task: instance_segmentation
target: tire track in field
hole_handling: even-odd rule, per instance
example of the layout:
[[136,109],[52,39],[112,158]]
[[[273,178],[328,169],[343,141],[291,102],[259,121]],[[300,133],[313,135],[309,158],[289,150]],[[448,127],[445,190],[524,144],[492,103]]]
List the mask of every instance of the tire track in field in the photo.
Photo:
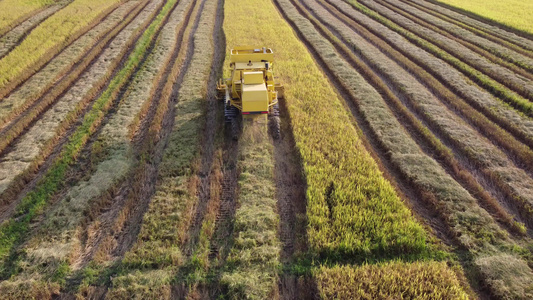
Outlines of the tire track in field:
[[[201,14],[199,1],[195,1],[190,6],[179,33],[180,39],[188,42],[178,42],[173,52],[171,61],[176,63],[167,65],[163,79],[159,81],[157,90],[153,97],[151,106],[134,139],[134,155],[138,163],[132,172],[130,177],[117,186],[117,194],[112,196],[112,202],[99,208],[100,212],[93,222],[98,221],[103,229],[93,234],[91,238],[86,241],[80,257],[74,265],[75,270],[82,268],[91,260],[101,244],[109,237],[115,241],[112,248],[105,251],[111,256],[113,260],[121,258],[132,246],[140,229],[142,218],[147,209],[151,198],[154,193],[158,167],[170,132],[172,128],[173,114],[173,104],[177,97],[177,92],[189,65],[193,49],[190,41],[198,24],[197,18],[194,22],[188,22],[196,10],[198,18]],[[153,130],[154,122],[162,122],[161,131]],[[162,117],[155,118],[159,111],[163,113]],[[171,94],[162,94],[170,88]],[[167,18],[162,28],[166,25],[169,19]]]
[[420,38],[434,44],[444,51],[485,75],[491,78],[515,93],[529,100],[533,100],[533,82],[516,74],[505,68],[494,64],[485,58],[456,42],[428,28],[422,27],[403,16],[396,13],[380,3],[373,1],[362,0],[358,2],[373,10],[393,22],[397,25]]
[[423,4],[417,1],[400,0],[402,2],[417,8],[443,21],[451,23],[476,35],[508,48],[529,57],[533,57],[533,42],[523,38],[518,37],[514,40],[508,36],[513,34],[506,31],[504,35],[499,34],[499,32],[481,28],[467,22],[468,21],[461,21],[450,16],[445,13],[445,9],[441,7],[438,11],[431,8],[429,1]]
[[[440,162],[456,180],[462,184],[470,193],[480,199],[480,203],[496,217],[506,223],[509,228],[515,227],[512,215],[519,216],[526,222],[532,217],[527,214],[520,213],[522,208],[518,205],[514,199],[514,194],[510,192],[502,193],[494,188],[495,183],[501,186],[506,184],[496,177],[490,177],[491,171],[479,172],[479,169],[484,170],[482,163],[472,163],[467,159],[461,153],[464,148],[459,141],[448,138],[446,136],[439,127],[435,128],[431,124],[435,122],[427,119],[423,127],[433,128],[433,132],[437,135],[425,136],[426,142],[417,142],[420,144],[427,144],[421,148],[426,148],[429,146],[434,149],[427,154],[440,159]],[[375,45],[381,41],[371,40],[370,33],[366,31],[357,24],[349,20],[344,16],[344,23],[354,31],[367,39]],[[440,148],[445,146],[431,146],[432,142],[426,139],[430,137],[444,141],[448,149],[453,149],[456,154],[455,156],[445,155],[447,151],[441,152]],[[408,113],[407,120],[414,118],[424,120],[424,113],[412,105],[408,105],[409,109],[415,114]],[[395,86],[387,78],[373,80],[375,86],[379,86],[381,82],[386,82],[390,86]],[[343,14],[339,11],[333,11],[334,7],[329,7],[328,11],[334,14],[339,20],[343,19]],[[330,25],[336,21],[325,20],[321,23],[326,24],[334,29],[342,25]],[[426,87],[430,87],[436,85],[440,85],[438,81],[427,82]],[[424,70],[416,69],[407,69],[412,74],[418,74]],[[512,216],[503,210],[495,199],[497,198],[507,211],[511,210]],[[365,73],[374,73],[378,74],[383,71],[374,68],[372,71],[365,71]],[[378,48],[385,52],[389,44],[382,44]],[[396,90],[396,95],[406,101],[401,91]],[[351,43],[344,40],[347,47],[352,48]],[[391,107],[392,111],[399,110],[400,112],[402,108]],[[399,61],[399,55],[390,57]],[[417,132],[419,135],[423,135],[423,128]],[[324,7],[328,8],[323,1],[319,1]],[[491,197],[484,189],[490,191]],[[343,7],[345,12],[350,9]],[[316,12],[315,16],[320,19],[322,16],[318,17]],[[351,50],[355,52],[359,52],[359,50]],[[407,131],[413,133],[412,129]],[[389,88],[384,87],[385,91]],[[412,137],[417,140],[416,136]],[[482,182],[482,186],[478,183]]]
[[45,8],[44,10],[38,12],[34,15],[30,17],[0,37],[0,59],[1,59],[10,52],[13,48],[17,47],[32,30],[38,26],[43,22],[49,17],[62,8],[68,3],[64,1]]
[[515,73],[527,78],[531,80],[533,76],[533,59],[527,54],[523,54],[508,48],[501,44],[493,42],[489,39],[481,38],[462,28],[451,23],[443,21],[414,6],[409,5],[400,0],[394,1],[380,1],[379,3],[404,16],[423,27],[429,28],[434,31],[461,44],[462,45],[495,63],[507,68]]
[[[48,122],[53,125],[58,126],[57,137],[54,138],[55,131],[48,132],[48,136],[44,135],[39,125],[44,119],[37,120],[35,124],[27,133],[32,133],[27,140],[21,140],[3,159],[0,163],[4,185],[0,200],[2,200],[1,219],[7,218],[23,195],[19,195],[20,190],[29,182],[31,187],[46,170],[38,167],[54,158],[60,151],[62,146],[67,140],[69,135],[75,130],[76,126],[69,126],[73,124],[78,124],[83,117],[84,113],[90,109],[92,102],[97,99],[116,73],[122,67],[133,50],[131,46],[137,43],[143,32],[154,19],[165,2],[157,0],[146,7],[142,14],[137,16],[132,23],[113,40],[110,45],[99,58],[97,63],[92,64],[91,69],[81,78],[77,80],[77,85],[69,88],[69,93],[62,97],[71,103],[75,100],[80,102],[69,105],[63,104],[63,112],[68,126],[64,126],[54,118],[54,111],[48,111]],[[72,105],[77,105],[77,110],[73,116],[70,112]],[[14,157],[11,161],[6,158],[10,156]],[[6,184],[7,179],[12,182]],[[18,146],[20,151],[15,151]],[[12,173],[18,170],[18,174]],[[17,167],[13,170],[13,165]]]

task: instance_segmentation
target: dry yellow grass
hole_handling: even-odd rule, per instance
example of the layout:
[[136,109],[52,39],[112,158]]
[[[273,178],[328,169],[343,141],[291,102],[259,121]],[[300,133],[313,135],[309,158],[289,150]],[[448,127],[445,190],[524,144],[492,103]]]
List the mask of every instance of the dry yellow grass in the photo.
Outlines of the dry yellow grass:
[[529,33],[533,33],[533,1],[529,0],[507,0],[503,1],[495,0],[471,0],[467,1],[461,0],[438,0],[436,1],[454,6],[481,16],[504,24]]
[[37,10],[55,2],[54,0],[4,0],[0,2],[0,34],[3,34],[16,24],[20,20],[31,14]]
[[96,18],[108,9],[122,1],[120,0],[76,0],[54,15],[46,20],[31,32],[22,43],[6,56],[0,60],[0,90],[25,72],[40,61],[46,55],[50,56],[56,53],[70,42],[73,37],[82,29],[87,26]]

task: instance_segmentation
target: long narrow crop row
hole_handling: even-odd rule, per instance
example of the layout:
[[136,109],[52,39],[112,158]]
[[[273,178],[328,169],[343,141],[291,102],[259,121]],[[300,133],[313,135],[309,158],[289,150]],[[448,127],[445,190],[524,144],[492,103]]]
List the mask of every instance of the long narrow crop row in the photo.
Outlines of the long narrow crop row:
[[[529,177],[522,170],[518,169],[495,147],[479,136],[476,132],[454,114],[462,115],[473,124],[477,124],[477,130],[486,135],[498,144],[504,139],[509,140],[504,143],[508,146],[512,144],[525,154],[529,153],[533,154],[529,148],[512,139],[506,132],[486,119],[483,115],[466,105],[437,80],[433,78],[417,65],[389,47],[387,43],[382,42],[352,22],[350,28],[330,15],[324,24],[337,23],[333,27],[349,47],[354,49],[369,65],[383,75],[391,84],[399,87],[399,93],[422,118],[429,124],[429,128],[443,137],[448,143],[459,149],[461,153],[476,165],[494,183],[504,191],[511,204],[520,208],[514,211],[522,211],[525,219],[529,224],[531,219],[531,204],[533,200],[527,187],[531,185]],[[415,82],[417,81],[399,67],[398,64],[403,67],[421,81],[427,88]],[[396,65],[382,54],[378,50],[394,58]],[[440,102],[442,100],[450,106],[451,110],[447,110]],[[363,38],[369,39],[373,45],[366,42]],[[361,36],[354,34],[355,30],[359,31]],[[440,98],[438,99],[429,93],[431,92]],[[322,21],[326,17],[321,16]]]
[[13,271],[6,267],[6,260],[15,258],[9,256],[17,245],[25,238],[25,234],[29,231],[30,222],[43,211],[50,199],[64,183],[64,180],[70,165],[74,163],[80,152],[90,137],[97,129],[119,94],[121,90],[131,79],[140,65],[145,59],[147,52],[153,43],[166,16],[174,5],[168,1],[159,14],[138,40],[132,53],[127,59],[123,67],[110,82],[107,88],[95,102],[89,112],[85,115],[81,124],[74,132],[57,158],[39,181],[34,189],[24,197],[16,209],[16,214],[10,219],[0,224],[0,260],[5,263],[2,266],[2,276],[6,277]]
[[10,87],[14,87],[23,79],[32,74],[53,57],[61,50],[71,42],[119,5],[122,0],[75,0],[57,13],[53,15],[32,31],[20,45],[7,55],[0,60],[0,91]]
[[533,33],[533,21],[529,14],[533,9],[533,3],[527,1],[511,0],[504,2],[492,0],[488,1],[480,0],[473,0],[466,2],[459,0],[438,0],[438,2],[444,3],[456,7],[474,14],[509,26],[528,33]]
[[7,53],[17,46],[30,32],[42,22],[62,8],[69,3],[62,1],[54,5],[51,5],[48,7],[37,13],[18,25],[2,36],[0,38],[0,58],[4,57]]
[[527,55],[523,55],[491,41],[477,36],[470,32],[454,25],[440,20],[425,12],[416,8],[405,4],[401,2],[379,1],[380,4],[405,17],[417,24],[430,29],[462,45],[487,59],[493,63],[498,64],[526,78],[533,79],[533,59]]
[[479,18],[472,17],[467,14],[457,12],[458,8],[449,6],[445,4],[436,1],[416,0],[411,0],[411,2],[424,7],[434,12],[438,12],[439,16],[444,17],[446,20],[451,22],[486,38],[496,37],[507,42],[523,49],[527,49],[529,51],[533,51],[533,41],[520,34],[516,34],[513,30],[506,30],[501,27],[504,24],[487,21],[487,19],[479,20]]
[[[171,298],[172,286],[187,283],[177,281],[181,269],[187,262],[187,255],[185,245],[188,238],[187,234],[192,223],[198,198],[197,192],[199,179],[198,172],[201,151],[200,147],[202,131],[205,124],[206,84],[213,65],[208,62],[212,60],[215,45],[212,40],[216,10],[220,8],[220,2],[206,1],[204,5],[194,37],[194,51],[187,71],[179,87],[177,98],[172,102],[174,115],[172,129],[168,137],[168,145],[163,155],[159,170],[155,193],[144,216],[136,242],[114,269],[109,270],[113,275],[111,288],[108,292],[108,298],[129,298],[135,295],[144,298]],[[93,276],[87,276],[80,290],[91,290],[91,286],[105,284],[109,278],[105,276]],[[86,274],[94,274],[95,267],[91,265],[86,269]],[[192,257],[193,261],[198,262],[199,258]],[[200,266],[205,267],[201,261]],[[107,273],[103,271],[99,275]]]
[[[67,88],[73,79],[69,80],[62,79],[72,77],[76,78],[80,75],[76,72],[71,72],[74,66],[82,67],[79,70],[83,70],[84,63],[77,63],[88,58],[88,61],[103,50],[103,46],[107,43],[98,43],[103,39],[112,37],[116,33],[120,32],[120,22],[134,17],[137,11],[131,11],[134,7],[141,8],[137,6],[138,2],[130,1],[121,6],[97,25],[75,41],[50,61],[44,67],[29,78],[19,87],[8,93],[0,94],[0,96],[5,95],[0,103],[0,127],[5,131],[5,127],[27,109],[33,106],[39,99],[44,97],[48,94],[59,95],[61,91]],[[61,79],[61,84],[56,83]],[[97,45],[96,49],[91,49]],[[77,76],[69,75],[72,73]]]
[[[2,196],[2,202],[11,202],[23,183],[31,177],[58,143],[63,135],[85,110],[110,80],[124,61],[123,57],[132,51],[132,47],[155,17],[164,2],[160,1],[154,1],[132,20],[126,17],[122,25],[116,26],[118,30],[123,29],[109,41],[109,46],[100,53],[98,47],[94,48],[97,56],[87,68],[79,71],[86,71],[81,78],[71,78],[77,82],[72,86],[63,86],[59,89],[69,89],[65,92],[61,91],[56,100],[54,93],[50,95],[33,110],[29,111],[11,127],[9,131],[3,133],[5,137],[2,144],[2,148],[8,145],[10,141],[17,139],[11,150],[4,157],[0,174],[1,181],[0,191],[4,192]],[[31,124],[32,119],[40,117],[33,126],[26,128],[27,124]],[[48,101],[52,103],[51,109],[46,106]],[[19,136],[18,132],[25,132],[23,136]],[[40,111],[48,108],[42,115]],[[142,5],[139,9],[143,9]]]
[[515,37],[508,37],[513,33],[506,32],[505,36],[503,36],[497,31],[490,31],[490,29],[485,29],[477,27],[473,24],[468,22],[463,19],[463,22],[448,15],[444,12],[442,8],[437,11],[431,9],[431,6],[426,6],[423,4],[416,1],[400,0],[403,2],[443,21],[454,25],[462,29],[469,31],[468,35],[474,34],[485,39],[506,47],[507,48],[527,56],[529,57],[533,57],[533,42],[522,38],[517,37],[513,39]]
[[37,12],[42,8],[55,2],[55,0],[4,0],[0,2],[0,36],[7,32],[11,28],[33,14]]
[[[291,119],[296,145],[303,161],[304,174],[307,181],[307,230],[311,255],[318,259],[317,263],[325,261],[355,263],[396,258],[410,259],[429,258],[435,255],[424,230],[412,217],[391,186],[383,177],[376,164],[365,149],[342,104],[326,81],[302,43],[296,39],[290,27],[275,13],[275,9],[269,1],[236,1],[226,1],[225,12],[232,21],[225,24],[228,47],[239,44],[272,45],[276,58],[276,73],[285,85],[285,99]],[[250,21],[258,15],[263,16],[265,22],[276,26],[264,26]],[[243,32],[237,24],[249,24],[251,30]],[[412,278],[402,275],[402,284],[409,285]],[[385,291],[391,298],[398,295],[392,288]],[[388,272],[389,266],[383,266],[383,274]],[[284,12],[295,17],[296,11]],[[452,285],[458,286],[457,281],[452,280]],[[286,3],[277,2],[283,7]],[[337,137],[342,131],[342,138]],[[464,295],[460,288],[459,295]]]
[[[298,12],[288,1],[280,0],[279,4],[286,17],[293,22],[294,26],[312,49],[321,49],[316,53],[328,70],[355,102],[358,112],[367,123],[372,134],[387,153],[392,164],[410,184],[415,186],[421,199],[431,206],[437,208],[451,234],[458,237],[456,242],[463,248],[469,250],[473,256],[471,264],[481,277],[476,280],[483,280],[493,294],[501,297],[509,293],[519,297],[527,297],[529,293],[526,282],[533,279],[533,274],[527,265],[513,249],[520,249],[498,227],[490,216],[478,206],[475,199],[470,195],[442,169],[440,165],[424,154],[404,130],[387,106],[381,96],[345,61],[336,52],[333,46],[324,39],[307,20],[301,17]],[[504,262],[512,257],[512,263],[503,268]],[[511,275],[515,269],[520,269],[519,274]],[[495,284],[499,280],[503,285]]]
[[533,104],[519,95],[509,90],[501,84],[493,80],[484,74],[478,71],[462,61],[444,51],[437,46],[431,43],[403,28],[376,12],[363,5],[363,1],[358,2],[350,0],[348,2],[356,9],[372,18],[401,35],[409,41],[439,58],[445,61],[456,68],[473,81],[481,86],[505,102],[529,116],[533,116]]
[[[145,103],[154,98],[153,92],[158,88],[160,76],[170,59],[172,53],[171,49],[177,45],[184,45],[177,41],[180,30],[187,22],[183,15],[188,2],[181,2],[170,16],[169,21],[162,30],[156,46],[131,83],[116,112],[103,127],[96,143],[99,152],[105,153],[105,157],[100,157],[101,162],[95,168],[96,170],[89,180],[81,182],[67,193],[49,214],[35,235],[28,243],[24,251],[28,254],[19,265],[24,266],[24,274],[30,274],[34,273],[43,276],[57,271],[58,266],[65,264],[72,266],[79,257],[83,244],[80,240],[81,224],[86,223],[83,215],[92,215],[97,209],[99,199],[104,198],[103,193],[130,173],[134,165],[133,153],[128,124],[132,123]],[[19,273],[18,277],[11,280],[17,283],[18,278],[24,278],[29,275],[23,275]],[[62,251],[53,251],[53,249],[65,249]],[[5,283],[9,285],[14,283]]]
[[492,79],[528,100],[533,100],[533,85],[531,80],[519,76],[508,69],[490,62],[489,60],[454,41],[428,28],[420,26],[402,15],[396,13],[380,2],[366,1],[359,1],[364,5],[380,14],[404,29],[415,35],[419,38],[440,48],[440,50],[453,56],[460,61],[488,77]]

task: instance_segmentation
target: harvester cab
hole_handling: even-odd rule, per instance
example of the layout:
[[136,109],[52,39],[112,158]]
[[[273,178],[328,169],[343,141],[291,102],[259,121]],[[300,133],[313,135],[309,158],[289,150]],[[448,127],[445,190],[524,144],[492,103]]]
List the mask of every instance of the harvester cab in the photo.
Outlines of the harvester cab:
[[277,82],[273,75],[273,51],[269,48],[237,47],[231,50],[230,57],[230,66],[232,69],[231,77],[220,81],[217,86],[218,94],[220,99],[224,100],[224,112],[226,125],[231,126],[232,137],[236,139],[240,130],[241,118],[245,118],[250,120],[257,119],[259,115],[267,114],[272,134],[275,139],[279,138],[280,134],[279,106],[278,102],[283,96],[283,86]]

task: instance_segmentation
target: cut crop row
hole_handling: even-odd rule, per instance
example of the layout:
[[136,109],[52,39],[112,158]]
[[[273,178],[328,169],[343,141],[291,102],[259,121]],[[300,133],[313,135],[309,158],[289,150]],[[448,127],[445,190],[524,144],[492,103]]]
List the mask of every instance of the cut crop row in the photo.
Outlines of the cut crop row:
[[[489,29],[483,29],[475,26],[475,25],[464,20],[462,21],[455,19],[451,16],[445,13],[441,7],[438,11],[432,9],[430,2],[422,3],[415,1],[409,1],[401,0],[401,1],[427,13],[445,22],[451,23],[480,37],[504,46],[512,50],[527,56],[532,57],[533,55],[533,43],[526,39],[520,38],[514,39],[510,37],[511,33],[507,32],[503,36],[497,31],[492,31]],[[429,6],[425,6],[426,3]]]
[[98,23],[107,15],[120,5],[121,0],[75,0],[64,8],[43,22],[28,35],[20,45],[0,60],[0,94],[2,97],[6,95],[6,91],[10,91],[38,70],[47,62],[51,59],[78,37],[93,27]]
[[[25,271],[26,275],[36,271],[42,275],[50,272],[54,272],[58,265],[63,264],[80,267],[78,261],[85,258],[85,248],[90,246],[84,235],[88,228],[92,229],[91,239],[96,238],[96,233],[98,229],[96,217],[109,193],[117,183],[121,183],[127,174],[131,174],[135,164],[135,159],[131,156],[134,151],[130,138],[131,134],[128,125],[132,123],[145,103],[156,102],[158,95],[153,95],[160,85],[167,82],[168,75],[161,81],[161,77],[167,67],[175,64],[179,65],[169,50],[175,48],[186,47],[186,43],[182,43],[179,37],[183,35],[183,29],[188,23],[188,18],[183,15],[189,3],[181,2],[169,17],[152,52],[131,83],[116,112],[103,127],[96,143],[99,152],[105,156],[97,158],[101,160],[91,178],[71,188],[48,215],[41,227],[29,242],[30,247],[25,247],[24,251],[28,254],[21,266],[30,266]],[[52,253],[47,250],[56,248],[67,249],[60,253]],[[105,230],[104,225],[100,224],[100,230]],[[105,256],[99,255],[100,260]],[[170,85],[174,82],[169,79]],[[187,16],[191,14],[190,8]]]
[[[387,44],[378,39],[356,23],[344,18],[351,28],[338,21],[336,25],[332,25],[347,45],[362,57],[375,70],[383,76],[393,85],[397,87],[398,92],[414,111],[441,137],[455,148],[459,149],[459,153],[471,160],[476,169],[480,169],[490,182],[494,183],[505,191],[508,200],[514,208],[514,212],[521,212],[528,224],[532,217],[530,191],[524,190],[522,186],[528,186],[529,177],[507,160],[507,158],[486,140],[480,138],[474,130],[468,128],[467,123],[461,123],[460,119],[454,115],[453,111],[457,112],[467,120],[478,125],[477,129],[499,144],[498,141],[509,140],[510,136],[494,124],[484,118],[484,116],[466,105],[438,81],[404,56],[393,49]],[[443,149],[439,155],[447,157],[448,162],[455,162],[447,167],[456,170],[454,176],[459,178],[463,177],[463,182],[470,182],[468,189],[476,194],[482,191],[474,178],[464,173],[464,167],[457,168],[458,164],[452,154]],[[489,203],[493,211],[499,211],[499,215],[504,217],[511,226],[513,220],[499,206],[494,200],[490,200],[486,194],[484,202]],[[413,75],[406,74],[400,75],[404,71],[391,62],[382,54],[378,50],[382,51]],[[437,150],[445,148],[435,136],[427,137]],[[531,152],[528,147],[519,143],[511,138],[514,144],[519,146],[523,153]],[[409,79],[411,75],[418,78],[425,86],[416,83],[415,78]],[[322,21],[325,25],[336,22],[331,20]],[[451,111],[440,104],[439,100],[448,105]],[[424,135],[424,128],[420,126],[419,134]],[[337,10],[336,18],[342,18]],[[366,71],[369,77],[373,71]],[[373,84],[379,85],[379,78]],[[369,39],[368,47],[366,41],[361,38]],[[429,93],[433,92],[439,99]],[[351,9],[344,7],[345,11]],[[512,146],[513,143],[505,143]],[[529,164],[524,161],[524,165]]]
[[125,86],[130,81],[146,58],[148,49],[153,46],[154,40],[161,27],[165,16],[173,5],[167,3],[156,18],[144,32],[138,41],[123,67],[110,82],[107,88],[95,102],[89,112],[85,115],[81,124],[73,133],[57,158],[39,181],[34,189],[24,197],[16,209],[16,214],[10,219],[0,224],[0,258],[3,263],[2,268],[3,277],[7,275],[13,270],[6,269],[6,260],[13,259],[10,255],[15,248],[24,238],[29,229],[30,222],[44,210],[51,198],[64,183],[65,177],[69,168],[75,161],[83,147],[92,135],[98,128],[107,113]]
[[[324,65],[331,78],[339,84],[356,106],[356,114],[360,115],[368,126],[370,137],[378,141],[392,163],[402,175],[403,179],[415,187],[417,193],[427,206],[437,208],[451,235],[455,237],[455,241],[461,248],[469,250],[474,256],[471,263],[481,277],[495,295],[501,295],[508,292],[493,284],[496,276],[504,276],[505,284],[510,286],[513,294],[523,296],[529,293],[523,282],[533,279],[533,274],[525,261],[516,256],[511,249],[517,246],[498,227],[487,213],[479,207],[474,198],[459,185],[433,160],[426,156],[403,129],[378,93],[345,61],[336,52],[333,46],[327,42],[306,19],[302,18],[296,9],[287,1],[279,1],[281,9],[311,49],[316,49],[315,55]],[[494,271],[501,267],[503,260],[513,256],[513,262],[502,274]],[[525,272],[510,280],[510,275],[515,268]]]
[[32,178],[36,171],[58,144],[62,142],[61,138],[86,110],[117,71],[126,61],[124,57],[131,53],[132,47],[152,21],[163,4],[162,1],[154,1],[132,20],[126,17],[123,24],[116,27],[120,28],[127,25],[124,29],[108,42],[107,47],[91,62],[82,78],[74,78],[77,83],[73,86],[63,86],[69,90],[60,94],[58,99],[51,98],[47,99],[54,104],[52,108],[41,114],[37,111],[35,117],[31,111],[26,116],[33,119],[40,117],[30,128],[24,128],[25,123],[18,127],[14,127],[13,131],[27,131],[21,136],[6,136],[5,141],[18,138],[1,163],[2,181],[2,200],[3,204],[14,201],[16,195],[28,180]]
[[[156,190],[143,217],[141,228],[136,241],[115,268],[108,270],[100,270],[91,264],[86,271],[86,275],[96,270],[100,276],[87,276],[80,290],[89,293],[97,286],[112,284],[107,296],[114,298],[128,298],[135,295],[147,298],[171,298],[172,285],[183,284],[176,281],[180,268],[188,263],[186,246],[189,230],[192,225],[198,200],[200,152],[200,146],[203,127],[206,121],[204,114],[205,110],[205,83],[214,65],[207,63],[213,58],[214,45],[211,38],[214,28],[216,9],[220,9],[220,2],[206,1],[199,17],[198,27],[194,36],[194,50],[187,72],[178,88],[177,98],[171,101],[173,115],[169,134],[164,141],[167,145],[160,164]],[[213,223],[214,215],[210,213],[205,217]],[[108,282],[108,272],[113,274],[112,283]],[[192,257],[191,260],[198,262],[202,257]]]
[[66,1],[62,1],[54,5],[47,7],[41,11],[40,11],[12,29],[8,32],[0,37],[0,59],[6,55],[10,51],[22,42],[25,37],[36,27],[40,25],[42,22],[62,8],[68,3]]
[[348,1],[353,7],[406,38],[409,41],[448,63],[456,68],[469,78],[484,88],[503,101],[529,116],[533,116],[533,105],[530,101],[511,91],[499,83],[471,67],[467,64],[449,54],[433,44],[428,42],[422,38],[397,25],[390,20],[361,4],[362,2],[351,1]]
[[[488,209],[515,231],[524,233],[524,228],[513,221],[513,217],[506,212],[491,195],[487,193],[477,181],[475,177],[466,170],[455,157],[451,150],[444,145],[436,136],[430,132],[420,120],[407,109],[398,97],[406,98],[402,93],[399,97],[385,84],[378,75],[374,74],[373,70],[354,55],[351,51],[361,53],[358,47],[352,46],[365,43],[356,41],[344,36],[352,30],[358,29],[358,34],[365,34],[367,38],[369,33],[355,23],[351,22],[332,7],[327,5],[322,1],[318,1],[321,5],[326,5],[327,11],[335,15],[335,18],[330,17],[326,18],[327,14],[316,4],[308,2],[307,7],[311,6],[315,12],[314,16],[320,16],[322,23],[326,24],[335,31],[343,31],[337,35],[341,36],[345,44],[344,46],[335,39],[332,34],[329,34],[328,39],[342,53],[346,60],[351,62],[382,95],[387,99],[392,111],[396,112],[397,117],[402,120],[402,124],[409,126],[413,137],[422,147],[431,149],[430,155],[437,158],[453,176],[457,180],[471,193],[476,195],[482,201],[482,205]],[[351,29],[343,28],[341,20],[350,25]],[[380,47],[384,47],[382,43]]]
[[496,23],[492,21],[484,20],[479,20],[475,17],[469,16],[463,12],[453,11],[456,10],[461,10],[456,7],[452,7],[436,1],[418,0],[411,0],[411,3],[415,3],[432,11],[435,12],[444,17],[451,22],[456,24],[484,37],[497,37],[510,43],[520,46],[520,47],[529,51],[533,51],[533,41],[530,39],[523,36],[523,32],[518,33],[512,32],[516,30],[506,30],[502,28],[501,23]]
[[420,26],[402,15],[396,13],[387,7],[377,2],[366,1],[364,0],[359,2],[372,10],[387,18],[392,22],[423,40],[439,47],[439,49],[459,60],[463,63],[496,81],[522,97],[529,100],[533,100],[533,85],[531,80],[519,76],[507,69],[501,66],[492,63],[487,59],[456,42],[428,28]]
[[441,20],[415,7],[407,5],[400,1],[396,2],[384,1],[379,1],[380,4],[385,6],[399,14],[422,26],[430,29],[444,36],[457,42],[471,50],[486,58],[495,64],[499,64],[531,80],[533,77],[533,59],[529,55],[525,55],[512,50],[484,38],[479,37],[468,31],[452,24]]
[[0,2],[0,36],[6,33],[12,28],[25,20],[29,18],[33,15],[37,14],[45,7],[54,3],[54,0],[23,0],[25,1],[17,0],[4,0]]

